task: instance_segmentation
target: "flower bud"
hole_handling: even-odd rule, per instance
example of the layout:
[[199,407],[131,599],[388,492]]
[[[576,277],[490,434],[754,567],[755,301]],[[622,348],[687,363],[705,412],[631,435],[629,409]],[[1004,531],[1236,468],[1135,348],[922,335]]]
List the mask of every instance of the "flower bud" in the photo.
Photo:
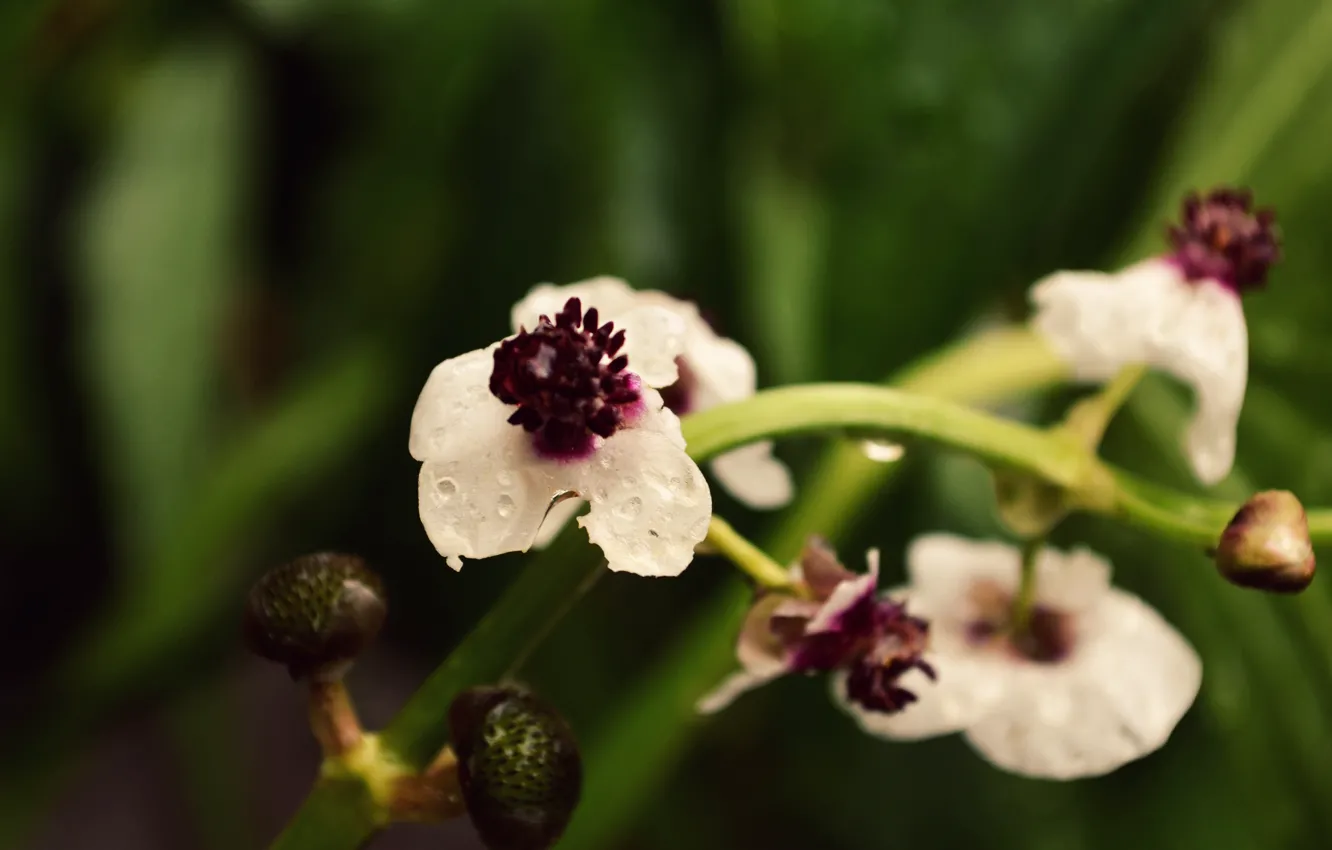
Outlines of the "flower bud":
[[1297,498],[1289,491],[1263,491],[1252,496],[1229,522],[1213,555],[1218,570],[1224,578],[1236,585],[1273,592],[1292,593],[1304,590],[1314,578],[1316,564],[1304,508]]
[[386,602],[381,581],[358,556],[333,553],[316,553],[299,557],[269,571],[256,582],[249,593],[244,618],[244,636],[249,649],[262,657],[286,665],[293,679],[337,680],[355,658],[374,640],[386,616]]
[[562,834],[578,802],[581,793],[582,771],[581,758],[571,731],[560,715],[536,696],[518,687],[475,687],[460,694],[450,707],[449,720],[459,767],[459,779],[468,813],[484,844],[491,850],[543,850],[556,842]]

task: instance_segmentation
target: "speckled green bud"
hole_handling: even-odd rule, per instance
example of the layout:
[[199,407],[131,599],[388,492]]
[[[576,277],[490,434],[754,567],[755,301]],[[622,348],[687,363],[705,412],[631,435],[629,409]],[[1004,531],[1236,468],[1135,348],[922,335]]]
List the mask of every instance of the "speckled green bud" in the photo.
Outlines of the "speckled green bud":
[[375,638],[386,616],[386,602],[381,580],[358,556],[333,553],[316,553],[299,557],[269,571],[256,582],[249,593],[244,620],[245,641],[251,650],[262,657],[286,665],[293,678],[336,679]]
[[1214,552],[1214,559],[1219,572],[1232,584],[1272,592],[1292,593],[1304,590],[1314,578],[1316,563],[1305,511],[1298,498],[1288,491],[1263,491],[1252,496],[1229,522]]
[[459,778],[467,810],[485,845],[492,850],[542,850],[553,845],[563,833],[580,798],[582,778],[581,757],[569,726],[555,710],[525,689],[510,687],[476,687],[460,693],[451,706],[449,716],[454,749],[459,761]]

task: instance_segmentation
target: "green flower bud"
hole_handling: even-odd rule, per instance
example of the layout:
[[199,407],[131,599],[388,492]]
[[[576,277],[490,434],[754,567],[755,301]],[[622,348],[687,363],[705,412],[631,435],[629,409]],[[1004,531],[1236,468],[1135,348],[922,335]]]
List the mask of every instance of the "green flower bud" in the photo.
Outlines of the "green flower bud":
[[544,850],[560,838],[580,798],[582,778],[581,758],[571,730],[557,712],[531,693],[516,687],[475,687],[460,694],[450,707],[449,717],[463,797],[472,821],[489,850]]
[[1232,584],[1271,592],[1292,593],[1304,590],[1314,578],[1316,563],[1304,508],[1297,498],[1289,491],[1263,491],[1252,496],[1229,522],[1213,555],[1218,571]]
[[386,602],[381,580],[358,556],[333,553],[316,553],[299,557],[269,571],[256,582],[249,593],[244,618],[244,636],[249,649],[262,657],[286,665],[293,679],[337,680],[355,658],[374,640],[386,616]]

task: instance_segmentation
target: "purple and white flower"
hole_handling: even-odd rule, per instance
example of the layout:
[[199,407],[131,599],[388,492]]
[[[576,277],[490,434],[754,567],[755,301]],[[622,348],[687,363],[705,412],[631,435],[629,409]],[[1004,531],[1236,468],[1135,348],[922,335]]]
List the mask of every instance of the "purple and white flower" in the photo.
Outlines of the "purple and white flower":
[[845,570],[827,545],[813,537],[790,573],[801,596],[775,593],[760,597],[748,614],[737,644],[737,657],[742,667],[697,703],[701,713],[718,712],[743,693],[786,674],[843,671],[846,696],[867,711],[897,713],[917,699],[916,694],[901,685],[902,678],[913,670],[932,680],[935,671],[921,658],[929,635],[929,623],[908,614],[905,605],[877,594],[878,550],[867,552],[868,573],[856,574]]
[[691,562],[695,546],[706,537],[712,501],[705,477],[686,453],[679,420],[630,363],[642,351],[647,371],[665,367],[648,352],[670,350],[671,314],[645,310],[619,330],[574,296],[547,315],[535,316],[531,327],[486,348],[446,360],[434,368],[413,411],[409,449],[421,463],[418,504],[423,525],[435,548],[458,570],[463,557],[480,558],[531,547],[555,498],[575,494],[592,504],[580,523],[604,553],[610,569],[654,576],[676,576]]
[[1250,193],[1220,188],[1203,197],[1189,195],[1183,203],[1182,223],[1168,230],[1172,251],[1117,272],[1059,271],[1034,284],[1030,294],[1035,310],[1032,323],[1081,381],[1106,382],[1127,365],[1148,364],[1191,386],[1195,394],[1196,412],[1186,438],[1186,451],[1196,477],[1209,485],[1224,479],[1234,462],[1236,425],[1246,391],[1248,358],[1247,328],[1240,295],[1265,285],[1269,268],[1280,259],[1280,247],[1272,210],[1254,210]]
[[920,693],[911,710],[893,714],[870,710],[854,694],[854,675],[841,674],[834,680],[833,695],[868,733],[892,739],[917,739],[960,731],[983,757],[1004,770],[1032,777],[1070,779],[1104,774],[1160,748],[1196,698],[1201,682],[1201,659],[1183,637],[1141,599],[1111,586],[1109,562],[1084,548],[1065,552],[1047,548],[1038,555],[1035,602],[1025,628],[1015,629],[1010,617],[1019,583],[1021,554],[1005,543],[974,541],[947,534],[928,534],[913,541],[906,556],[910,585],[899,593],[915,613],[931,620],[930,644],[922,659],[936,674],[927,676],[919,666],[905,675],[900,685]]
[[[629,356],[645,386],[658,389],[668,408],[678,416],[753,396],[758,385],[754,358],[738,342],[718,335],[700,314],[696,305],[659,291],[633,289],[622,280],[605,276],[563,286],[543,284],[534,287],[511,311],[514,329],[533,323],[538,315],[555,312],[570,296],[598,306],[601,316],[627,331],[624,353]],[[771,509],[787,504],[794,493],[789,469],[772,455],[772,442],[759,441],[713,458],[709,467],[720,483],[735,497],[752,508]],[[555,512],[571,517],[581,506],[576,500],[554,507],[549,527],[557,525]]]

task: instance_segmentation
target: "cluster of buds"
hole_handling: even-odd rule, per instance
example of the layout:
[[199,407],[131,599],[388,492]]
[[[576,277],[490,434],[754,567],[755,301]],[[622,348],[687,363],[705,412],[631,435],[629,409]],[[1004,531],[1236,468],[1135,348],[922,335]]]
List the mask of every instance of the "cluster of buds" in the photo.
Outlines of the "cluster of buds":
[[[446,717],[454,739],[422,773],[405,772],[388,753],[377,756],[393,775],[388,798],[379,802],[389,819],[437,821],[467,814],[489,850],[543,850],[557,842],[572,816],[581,792],[581,758],[571,729],[554,709],[524,687],[507,685],[466,689],[455,698]],[[383,582],[358,556],[319,552],[299,557],[270,570],[253,585],[246,602],[243,625],[245,643],[256,655],[285,666],[290,676],[309,689],[311,727],[329,761],[354,773],[372,768],[351,766],[376,759],[362,757],[379,752],[375,735],[363,732],[342,679],[355,660],[375,639],[388,613]]]

